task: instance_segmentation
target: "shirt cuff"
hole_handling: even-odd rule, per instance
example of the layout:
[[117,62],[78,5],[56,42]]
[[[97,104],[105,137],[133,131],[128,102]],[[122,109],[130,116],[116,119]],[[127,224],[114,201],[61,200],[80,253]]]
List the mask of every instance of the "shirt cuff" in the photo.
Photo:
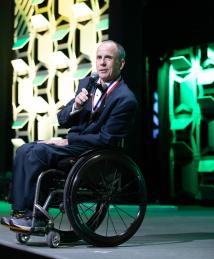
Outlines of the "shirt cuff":
[[70,115],[72,115],[82,110],[82,107],[78,109],[78,107],[77,109],[75,103],[73,103],[72,110],[70,113]]

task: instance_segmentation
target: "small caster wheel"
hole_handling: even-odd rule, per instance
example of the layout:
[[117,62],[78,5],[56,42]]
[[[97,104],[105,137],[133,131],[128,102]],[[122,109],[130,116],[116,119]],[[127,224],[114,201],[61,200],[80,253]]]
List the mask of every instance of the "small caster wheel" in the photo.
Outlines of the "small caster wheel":
[[30,235],[21,233],[16,233],[16,238],[18,242],[22,244],[26,244],[29,239],[30,239]]
[[50,248],[57,248],[59,246],[60,242],[60,234],[58,232],[54,231],[50,231],[47,236],[47,243]]

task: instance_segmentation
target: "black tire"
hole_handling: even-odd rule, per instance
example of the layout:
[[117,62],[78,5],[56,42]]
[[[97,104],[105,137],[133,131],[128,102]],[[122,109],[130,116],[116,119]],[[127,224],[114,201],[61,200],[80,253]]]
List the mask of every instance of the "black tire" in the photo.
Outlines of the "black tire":
[[[145,216],[147,199],[145,182],[143,176],[135,162],[131,158],[124,154],[116,151],[103,150],[98,151],[93,154],[81,159],[71,171],[66,181],[64,195],[64,201],[66,213],[77,235],[90,244],[97,246],[116,246],[121,244],[130,239],[137,231],[141,225]],[[91,217],[90,223],[87,215]],[[94,223],[91,222],[93,218]]]
[[16,238],[18,242],[22,244],[26,244],[30,238],[30,235],[28,234],[20,233],[16,233]]
[[55,231],[50,231],[47,235],[47,243],[50,248],[57,248],[60,244],[60,236],[59,232]]

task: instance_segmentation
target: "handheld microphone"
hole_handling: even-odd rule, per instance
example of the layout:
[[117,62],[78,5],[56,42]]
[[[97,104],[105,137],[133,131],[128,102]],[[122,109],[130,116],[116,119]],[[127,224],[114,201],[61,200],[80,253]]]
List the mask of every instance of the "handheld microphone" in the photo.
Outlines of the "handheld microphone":
[[89,95],[91,91],[93,86],[94,86],[99,77],[98,73],[96,72],[92,72],[89,78],[89,81],[87,87],[86,85],[86,90],[88,91]]
[[[96,83],[97,79],[98,81],[99,76],[97,72],[92,72],[89,78],[89,81],[86,87],[84,88],[88,91],[88,95],[90,95],[90,93],[93,87]],[[77,112],[81,110],[81,107],[80,109],[74,110],[73,109],[70,113],[69,112],[70,116]],[[82,106],[83,108],[84,103]]]

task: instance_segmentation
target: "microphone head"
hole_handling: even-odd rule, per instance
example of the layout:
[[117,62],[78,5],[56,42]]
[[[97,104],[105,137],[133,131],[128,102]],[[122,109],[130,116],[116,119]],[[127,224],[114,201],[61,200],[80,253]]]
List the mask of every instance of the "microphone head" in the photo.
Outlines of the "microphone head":
[[89,93],[96,82],[98,80],[99,76],[97,72],[92,72],[89,78],[89,81],[87,87],[86,85],[86,89]]
[[92,72],[90,76],[94,81],[98,80],[99,76],[97,72]]

